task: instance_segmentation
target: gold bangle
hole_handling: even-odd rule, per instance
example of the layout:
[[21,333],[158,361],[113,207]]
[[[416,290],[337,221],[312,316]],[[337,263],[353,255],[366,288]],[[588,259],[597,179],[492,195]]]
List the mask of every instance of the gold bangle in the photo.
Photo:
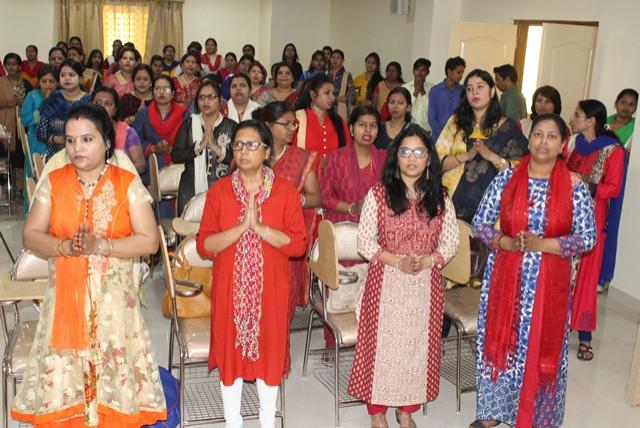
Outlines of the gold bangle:
[[110,257],[113,256],[114,252],[113,246],[112,239],[108,239],[109,247],[109,252],[108,256]]
[[66,258],[70,256],[69,255],[65,254],[62,245],[63,247],[63,243],[67,240],[65,239],[61,239],[63,240],[59,240],[57,245],[56,252],[61,256]]
[[354,216],[356,215],[351,212],[352,207],[356,204],[349,204],[348,209],[348,214],[352,216]]

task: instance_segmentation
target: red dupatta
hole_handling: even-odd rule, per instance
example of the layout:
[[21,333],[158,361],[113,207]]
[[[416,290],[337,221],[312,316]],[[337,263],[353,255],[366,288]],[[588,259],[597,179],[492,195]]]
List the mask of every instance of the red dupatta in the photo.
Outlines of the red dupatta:
[[28,75],[29,77],[33,78],[37,78],[37,75],[39,70],[43,64],[43,62],[39,61],[37,61],[35,65],[32,67],[31,66],[27,60],[23,60],[21,64],[21,71]]
[[[171,109],[168,115],[164,121],[163,120],[155,100],[149,104],[148,111],[148,115],[150,123],[160,138],[167,141],[169,146],[173,146],[176,135],[184,119],[186,108],[173,100],[171,104]],[[165,153],[164,156],[165,166],[172,163],[170,154]]]
[[[498,250],[493,269],[488,297],[484,359],[492,369],[492,377],[494,381],[513,361],[513,356],[517,342],[519,326],[521,267],[524,253]],[[542,310],[542,328],[539,359],[537,364],[542,382],[552,382],[556,376],[565,333],[570,291],[571,261],[549,253],[542,253],[536,288],[544,293],[544,306]],[[550,178],[546,205],[544,238],[552,238],[567,235],[571,232],[573,214],[572,193],[572,185],[569,171],[564,160],[557,160]],[[500,214],[500,225],[505,236],[514,237],[519,233],[528,229],[528,210],[530,203],[528,196],[528,167],[531,157],[527,155],[514,172],[502,195]]]

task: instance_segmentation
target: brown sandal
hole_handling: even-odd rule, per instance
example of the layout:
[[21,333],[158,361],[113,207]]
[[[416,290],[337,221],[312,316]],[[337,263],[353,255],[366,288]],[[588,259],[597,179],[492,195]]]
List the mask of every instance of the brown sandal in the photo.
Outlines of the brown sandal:
[[501,424],[499,423],[501,422],[494,420],[483,420],[475,419],[469,426],[469,428],[488,428],[495,427]]
[[593,349],[590,345],[582,341],[579,345],[578,351],[576,356],[579,360],[584,361],[590,361],[594,358],[594,354]]

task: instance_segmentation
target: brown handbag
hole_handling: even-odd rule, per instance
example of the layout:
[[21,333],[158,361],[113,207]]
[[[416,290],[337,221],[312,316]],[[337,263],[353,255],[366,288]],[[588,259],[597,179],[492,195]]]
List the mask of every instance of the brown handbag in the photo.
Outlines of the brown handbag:
[[[195,247],[195,237],[189,237],[181,242],[176,251],[172,264],[172,272],[175,280],[182,280],[203,285],[202,293],[192,297],[181,297],[176,294],[176,305],[178,314],[178,318],[193,318],[210,316],[211,312],[211,291],[212,271],[212,267],[194,266],[189,263],[185,254],[188,251],[192,251]],[[166,289],[163,298],[163,315],[167,317],[172,317],[172,306],[170,294]],[[181,289],[181,285],[176,285],[177,292]]]

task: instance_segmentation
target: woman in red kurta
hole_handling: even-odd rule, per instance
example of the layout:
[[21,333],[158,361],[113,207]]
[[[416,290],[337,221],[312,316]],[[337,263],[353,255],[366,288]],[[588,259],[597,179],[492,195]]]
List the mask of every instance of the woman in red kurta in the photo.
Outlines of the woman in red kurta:
[[346,145],[349,141],[349,133],[344,122],[333,108],[336,98],[334,94],[334,83],[326,74],[318,73],[311,78],[300,96],[297,107],[296,117],[299,122],[299,128],[293,143],[302,149],[318,152],[319,155],[315,166],[318,173],[319,166],[329,154],[337,149]]
[[[255,118],[265,123],[272,133],[273,141],[273,147],[269,162],[276,176],[284,178],[291,182],[300,194],[308,241],[306,250],[303,256],[290,259],[289,268],[290,291],[289,300],[289,326],[294,314],[296,306],[305,307],[308,301],[310,273],[308,263],[308,255],[310,251],[313,235],[316,226],[317,208],[321,206],[320,184],[313,169],[314,160],[318,157],[316,152],[309,152],[291,144],[298,126],[293,109],[288,103],[281,101],[272,102],[257,110],[253,114]],[[290,372],[290,355],[287,351],[286,369]]]
[[605,106],[599,100],[584,100],[579,102],[570,123],[572,132],[577,133],[575,147],[568,161],[568,169],[581,175],[584,181],[589,187],[594,198],[594,206],[597,235],[595,247],[589,252],[583,254],[576,280],[576,285],[572,301],[571,328],[579,331],[580,344],[577,355],[578,359],[586,361],[593,359],[594,354],[591,345],[592,333],[596,326],[597,300],[597,288],[605,245],[607,220],[609,200],[618,196],[622,188],[624,172],[624,150],[615,134],[605,128],[607,114]]
[[256,380],[260,402],[260,427],[274,427],[278,387],[285,372],[288,330],[288,313],[286,303],[289,298],[289,258],[304,254],[307,240],[299,193],[288,180],[276,177],[271,169],[264,166],[264,161],[269,157],[272,145],[270,130],[263,124],[254,120],[246,120],[235,129],[231,145],[236,171],[213,184],[208,193],[197,240],[199,254],[213,259],[211,336],[209,360],[209,368],[219,367],[225,416],[227,427],[242,427],[241,400],[243,380]]

